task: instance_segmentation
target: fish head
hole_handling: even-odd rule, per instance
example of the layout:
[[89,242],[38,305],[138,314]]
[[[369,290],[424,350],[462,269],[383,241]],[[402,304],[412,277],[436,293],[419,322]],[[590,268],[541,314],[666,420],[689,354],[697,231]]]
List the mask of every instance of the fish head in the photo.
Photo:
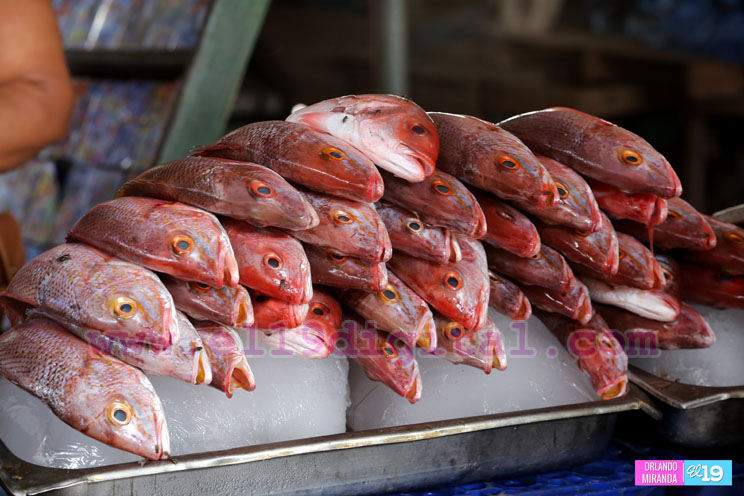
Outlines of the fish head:
[[[460,232],[465,235],[477,239],[481,238],[486,234],[487,228],[485,214],[475,197],[463,183],[453,176],[439,170],[435,171],[423,181],[424,187],[429,189],[433,195],[431,199],[435,203],[438,215],[452,219],[462,219]],[[416,194],[415,190],[411,190],[411,194]]]
[[452,361],[457,361],[483,370],[486,374],[490,374],[493,368],[500,370],[506,370],[506,353],[501,334],[489,317],[485,326],[479,329],[470,331],[466,330],[461,323],[435,314],[438,343],[438,348],[451,355],[457,355]]
[[296,355],[311,359],[325,359],[334,351],[338,334],[337,328],[332,327],[328,320],[310,319],[312,310],[308,313],[308,317],[299,327],[283,329],[266,337],[265,341],[291,352]]
[[691,241],[698,246],[697,250],[709,250],[715,248],[718,242],[716,234],[707,219],[691,205],[680,198],[672,198],[667,201],[667,214],[666,218],[662,223],[658,225],[658,229],[666,234]]
[[320,215],[325,216],[321,223],[332,227],[326,241],[332,246],[336,246],[340,250],[351,242],[350,249],[359,249],[359,247],[371,247],[366,252],[377,261],[387,261],[392,255],[392,245],[385,225],[378,215],[373,205],[334,198],[330,196],[326,198],[324,209],[320,210]]
[[308,314],[309,308],[309,304],[295,304],[276,298],[250,291],[253,306],[255,323],[257,329],[266,330],[280,330],[286,328],[294,328],[300,326]]
[[579,226],[584,230],[592,232],[598,228],[601,222],[599,206],[587,182],[576,172],[561,163],[547,157],[537,155],[538,159],[550,174],[556,187],[557,196],[555,204],[549,208],[559,210],[570,219],[570,225]]
[[633,237],[623,233],[616,233],[618,240],[618,248],[619,264],[618,273],[630,278],[635,281],[645,281],[645,289],[659,289],[665,285],[664,277],[658,264],[650,251],[641,243]]
[[584,138],[580,144],[576,153],[579,157],[584,157],[606,170],[616,171],[619,177],[623,177],[623,183],[617,186],[631,188],[641,185],[653,185],[654,191],[649,191],[666,198],[679,197],[682,192],[681,183],[674,170],[666,159],[646,141],[637,135],[620,127],[601,119],[595,119],[583,122],[590,122],[584,132]]
[[[86,365],[86,371],[75,384],[75,390],[69,393],[79,400],[76,403],[81,421],[79,428],[83,433],[117,448],[138,454],[152,460],[158,460],[170,453],[170,440],[165,416],[160,400],[150,382],[141,371],[123,364],[110,357],[100,354],[98,358],[89,361]],[[112,383],[101,386],[100,377],[110,379]]]
[[381,291],[388,285],[388,271],[384,262],[372,262],[344,255],[332,250],[316,248],[305,245],[309,255],[315,258],[313,274],[327,272],[330,277],[336,280],[333,285],[337,287],[343,287],[362,288],[368,291]]
[[304,322],[313,321],[321,322],[325,328],[327,328],[329,333],[335,333],[341,325],[342,319],[342,311],[341,306],[338,301],[325,290],[314,287],[313,292],[313,296],[309,303],[309,312]]
[[172,366],[175,373],[171,374],[193,384],[208,384],[212,383],[213,372],[212,361],[210,357],[210,351],[205,345],[195,327],[183,312],[177,311],[177,320],[179,328],[180,338],[176,344],[171,347],[172,353]]
[[733,265],[743,266],[744,262],[744,228],[738,226],[734,224],[722,221],[715,217],[704,215],[703,217],[714,231],[717,242],[716,247],[719,252],[724,253]]
[[599,330],[591,328],[581,328],[572,332],[568,341],[569,352],[577,358],[580,369],[588,374],[594,388],[603,399],[609,399],[623,395],[627,389],[627,357],[621,345],[608,329]]
[[180,335],[175,306],[172,297],[161,281],[150,271],[130,263],[118,261],[112,261],[101,265],[90,273],[84,311],[78,308],[73,310],[86,312],[85,326],[104,332],[114,338],[126,337],[135,339],[140,343],[145,343],[157,349],[162,349],[178,341]]

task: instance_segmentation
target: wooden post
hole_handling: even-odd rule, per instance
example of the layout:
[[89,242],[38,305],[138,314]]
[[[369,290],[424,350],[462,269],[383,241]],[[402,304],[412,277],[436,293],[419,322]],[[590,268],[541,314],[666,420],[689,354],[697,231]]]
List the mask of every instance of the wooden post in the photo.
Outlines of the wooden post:
[[211,144],[223,133],[239,90],[248,63],[270,4],[270,0],[214,0],[198,47],[182,87],[180,97],[158,156],[159,163],[187,156],[195,147]]

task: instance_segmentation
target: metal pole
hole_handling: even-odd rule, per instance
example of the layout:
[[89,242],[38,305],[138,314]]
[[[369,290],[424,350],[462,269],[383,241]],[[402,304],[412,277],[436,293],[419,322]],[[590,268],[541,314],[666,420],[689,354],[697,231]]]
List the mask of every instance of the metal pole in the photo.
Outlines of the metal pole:
[[380,0],[380,7],[380,50],[379,54],[380,80],[380,87],[383,92],[399,95],[406,95],[408,91],[408,41],[407,0]]

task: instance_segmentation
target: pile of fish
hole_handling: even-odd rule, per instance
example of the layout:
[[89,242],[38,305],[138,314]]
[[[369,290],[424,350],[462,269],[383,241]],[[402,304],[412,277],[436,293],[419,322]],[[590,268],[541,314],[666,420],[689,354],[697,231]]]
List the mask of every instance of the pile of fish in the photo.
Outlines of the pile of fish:
[[14,327],[0,336],[0,374],[43,400],[61,419],[95,439],[154,460],[169,455],[169,436],[162,404],[145,374],[171,376],[196,385],[212,385],[231,397],[237,389],[252,390],[257,386],[237,330],[254,329],[265,344],[306,358],[323,359],[335,352],[355,360],[372,380],[380,381],[414,404],[424,391],[416,358],[426,354],[491,372],[507,368],[507,353],[499,330],[487,315],[489,306],[513,320],[526,321],[533,311],[562,342],[603,398],[613,398],[627,391],[625,346],[633,341],[664,349],[709,347],[716,339],[703,318],[683,301],[744,307],[744,230],[701,214],[680,198],[681,184],[667,161],[640,137],[601,119],[568,108],[554,108],[520,115],[495,124],[470,116],[425,111],[409,100],[389,95],[361,95],[331,99],[295,111],[284,121],[257,122],[238,129],[187,157],[151,168],[123,186],[116,198],[93,208],[68,232],[67,241],[22,266],[0,299]]

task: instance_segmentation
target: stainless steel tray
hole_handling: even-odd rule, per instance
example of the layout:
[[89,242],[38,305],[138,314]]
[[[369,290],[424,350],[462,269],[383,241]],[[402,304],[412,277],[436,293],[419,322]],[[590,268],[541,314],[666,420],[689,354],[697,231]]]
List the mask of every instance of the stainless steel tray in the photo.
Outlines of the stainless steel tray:
[[744,443],[744,385],[733,387],[712,387],[698,386],[669,381],[631,365],[628,374],[630,380],[644,390],[656,400],[655,405],[662,415],[662,419],[645,419],[655,433],[672,442],[685,446],[700,448],[717,447]]
[[124,464],[106,467],[72,470],[40,467],[18,459],[0,441],[0,482],[10,494],[108,495],[259,494],[370,494],[549,470],[585,462],[601,456],[610,440],[619,413],[640,409],[658,416],[647,395],[632,385],[628,395],[613,400],[389,428],[277,443],[180,457],[172,461]]

